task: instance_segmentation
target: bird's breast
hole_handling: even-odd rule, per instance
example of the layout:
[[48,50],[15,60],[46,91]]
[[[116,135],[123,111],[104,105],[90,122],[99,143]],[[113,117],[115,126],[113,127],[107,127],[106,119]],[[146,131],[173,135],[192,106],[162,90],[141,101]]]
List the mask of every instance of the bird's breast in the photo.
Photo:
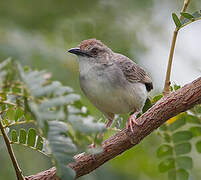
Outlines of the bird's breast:
[[122,73],[118,71],[115,67],[107,67],[101,66],[103,67],[96,67],[92,68],[86,72],[80,72],[80,84],[81,88],[90,101],[102,112],[109,112],[119,114],[127,113],[134,110],[143,105],[147,97],[147,94],[146,90],[145,85],[140,83],[136,83],[132,84],[125,79]]

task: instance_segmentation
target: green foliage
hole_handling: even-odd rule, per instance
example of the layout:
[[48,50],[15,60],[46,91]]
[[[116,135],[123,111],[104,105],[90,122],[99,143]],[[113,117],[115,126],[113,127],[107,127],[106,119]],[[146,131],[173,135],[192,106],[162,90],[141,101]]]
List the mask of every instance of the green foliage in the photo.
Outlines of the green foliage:
[[[27,133],[26,133],[25,129],[20,129],[19,140],[20,145],[21,144],[25,144],[26,142],[27,137]],[[27,144],[31,146],[30,143],[27,142]],[[30,140],[30,135],[29,137],[29,142]],[[34,137],[34,139],[33,142],[35,139]],[[33,146],[33,145],[32,144],[32,146]]]
[[174,143],[178,143],[182,141],[187,141],[191,139],[192,137],[192,133],[188,131],[181,131],[177,132],[172,135],[172,139]]
[[181,12],[180,14],[185,18],[191,20],[195,19],[194,18],[194,16],[190,14],[185,12]]
[[29,128],[27,132],[26,130],[22,128],[18,131],[20,132],[18,134],[17,131],[13,129],[11,132],[10,137],[11,135],[11,143],[14,144],[22,145],[30,148],[40,152],[46,155],[48,155],[43,152],[43,147],[44,143],[43,138],[39,135],[37,135],[37,133],[36,129],[32,128]]
[[196,13],[191,14],[186,12],[182,12],[180,13],[183,18],[181,21],[175,13],[172,13],[172,17],[175,24],[178,29],[179,29],[191,23],[192,22],[197,21],[201,19],[201,10],[199,11],[194,12]]
[[157,157],[162,158],[162,157],[169,156],[173,154],[173,149],[170,145],[164,144],[160,146],[157,151]]
[[142,110],[143,113],[147,111],[152,105],[152,103],[150,99],[148,97],[147,99],[144,106]]
[[[197,106],[187,113],[183,113],[175,117],[174,116],[174,121],[170,120],[165,124],[159,128],[159,134],[163,139],[164,143],[158,148],[157,153],[157,157],[163,160],[161,162],[159,165],[159,169],[161,173],[168,172],[168,180],[188,180],[190,172],[193,167],[193,160],[189,154],[193,146],[192,141],[193,138],[200,138],[201,134],[201,130],[200,125],[201,127],[200,114],[200,110],[201,106]],[[201,153],[201,142],[199,139],[195,144],[198,153]]]
[[[192,148],[192,138],[200,138],[201,134],[201,123],[200,119],[201,115],[201,106],[199,105],[192,109],[188,112],[180,114],[174,117],[169,120],[159,128],[158,134],[162,137],[163,143],[157,150],[157,157],[161,159],[161,161],[158,166],[160,172],[163,173],[168,172],[168,180],[188,180],[190,171],[193,166],[193,161],[189,154]],[[199,139],[195,145],[198,153],[201,153],[201,142]],[[158,95],[152,99],[156,102],[162,98],[162,95]],[[172,87],[172,91],[178,90],[181,86],[175,85]]]
[[172,17],[175,24],[177,28],[180,28],[182,25],[178,17],[175,13],[172,13]]
[[77,147],[73,144],[72,140],[68,137],[67,133],[68,131],[67,126],[64,122],[58,121],[48,121],[48,133],[47,140],[49,141],[49,145],[51,149],[53,155],[56,162],[57,171],[57,175],[63,179],[73,179],[75,174],[72,169],[66,166],[69,162],[72,162],[74,154],[77,152]]
[[170,131],[174,131],[178,129],[183,127],[186,123],[186,119],[184,115],[182,115],[182,116],[178,118],[178,120],[173,123],[169,125],[169,129]]
[[184,12],[183,12],[180,14],[184,17],[181,22],[182,26],[183,27],[189,24],[190,23],[201,19],[201,10],[199,11],[197,11],[192,14]]
[[155,103],[163,97],[163,94],[158,94],[160,95],[156,95],[152,100],[153,103]]
[[[17,64],[10,59],[9,59],[0,64],[0,69],[2,70],[1,87],[0,109],[4,128],[10,128],[10,127],[29,123],[33,123],[37,126],[37,130],[33,128],[29,128],[28,130],[21,128],[18,133],[14,128],[10,134],[11,143],[26,146],[45,154],[50,154],[57,168],[57,174],[63,179],[73,179],[75,174],[71,168],[67,168],[67,164],[73,161],[73,156],[80,151],[84,151],[92,141],[93,136],[96,137],[96,134],[105,131],[105,124],[95,121],[94,117],[90,116],[88,110],[82,104],[80,100],[80,96],[74,93],[72,88],[63,85],[57,81],[51,81],[51,75],[45,71],[33,71],[27,67],[23,69],[20,64]],[[12,67],[17,67],[14,71],[10,72]],[[95,141],[100,143],[97,137]]]
[[196,144],[196,148],[198,153],[201,153],[201,141],[198,141]]

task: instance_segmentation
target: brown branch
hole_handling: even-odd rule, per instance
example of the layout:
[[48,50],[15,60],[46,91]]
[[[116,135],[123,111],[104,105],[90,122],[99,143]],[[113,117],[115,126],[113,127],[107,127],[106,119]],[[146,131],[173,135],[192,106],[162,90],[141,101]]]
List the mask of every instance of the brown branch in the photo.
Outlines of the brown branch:
[[[91,172],[106,162],[110,160],[136,145],[157,128],[170,118],[193,107],[194,106],[201,103],[201,77],[190,83],[186,85],[180,89],[166,96],[160,100],[152,107],[146,112],[138,119],[140,121],[144,123],[140,126],[135,125],[133,128],[134,132],[133,135],[129,130],[125,129],[122,130],[102,143],[103,148],[103,152],[95,155],[84,155],[75,161],[77,162],[69,164],[70,167],[75,170],[76,174],[76,178],[80,177]],[[55,167],[32,176],[26,177],[26,180],[60,180],[55,176],[56,171]]]

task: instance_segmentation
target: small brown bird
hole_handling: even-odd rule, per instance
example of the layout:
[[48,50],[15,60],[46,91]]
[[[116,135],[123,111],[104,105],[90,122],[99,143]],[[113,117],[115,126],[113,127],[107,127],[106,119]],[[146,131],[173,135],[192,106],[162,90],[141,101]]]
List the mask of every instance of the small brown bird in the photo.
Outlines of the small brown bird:
[[112,123],[114,118],[114,114],[123,114],[131,112],[135,112],[129,117],[126,127],[131,129],[133,133],[133,124],[141,125],[136,119],[137,114],[141,112],[147,98],[147,92],[153,89],[153,85],[151,79],[144,70],[126,56],[119,54],[114,52],[100,41],[95,39],[89,39],[81,42],[77,48],[73,48],[67,51],[74,54],[78,55],[79,70],[80,86],[84,93],[88,98],[95,106],[98,109],[105,115],[108,120],[106,127],[110,127]]

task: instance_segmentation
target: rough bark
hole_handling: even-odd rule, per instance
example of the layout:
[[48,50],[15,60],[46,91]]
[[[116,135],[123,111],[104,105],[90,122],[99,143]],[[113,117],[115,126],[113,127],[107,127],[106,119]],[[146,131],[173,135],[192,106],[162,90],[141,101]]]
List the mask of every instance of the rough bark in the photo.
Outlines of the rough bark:
[[[134,133],[132,133],[128,130],[124,129],[119,132],[103,142],[102,144],[103,152],[95,155],[84,155],[76,159],[76,162],[68,165],[75,170],[76,174],[76,178],[80,177],[91,172],[106,162],[110,160],[136,145],[157,128],[170,118],[193,107],[194,106],[201,103],[201,77],[190,83],[186,85],[180,89],[168,95],[160,100],[137,120],[142,122],[141,126],[134,125],[133,129]],[[50,169],[28,177],[26,177],[26,180],[60,180],[55,176],[56,170],[54,167]]]

